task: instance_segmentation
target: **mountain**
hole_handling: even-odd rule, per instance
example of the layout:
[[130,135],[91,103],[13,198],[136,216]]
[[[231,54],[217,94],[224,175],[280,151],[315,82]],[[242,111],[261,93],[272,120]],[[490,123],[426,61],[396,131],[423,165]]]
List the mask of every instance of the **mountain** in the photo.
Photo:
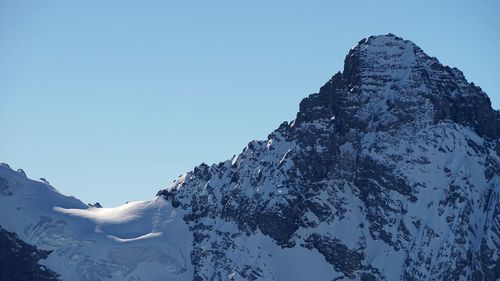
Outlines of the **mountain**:
[[458,69],[445,66],[410,41],[390,34],[363,39],[347,53],[343,71],[336,74],[317,92],[302,100],[295,121],[283,123],[263,141],[253,141],[233,159],[212,165],[201,164],[177,179],[150,201],[133,202],[114,208],[100,208],[63,195],[44,181],[34,181],[4,165],[0,165],[0,225],[7,231],[16,233],[19,239],[51,254],[39,263],[60,275],[61,280],[414,280],[496,280],[500,278],[500,112],[492,108],[488,96],[478,87],[468,82]]

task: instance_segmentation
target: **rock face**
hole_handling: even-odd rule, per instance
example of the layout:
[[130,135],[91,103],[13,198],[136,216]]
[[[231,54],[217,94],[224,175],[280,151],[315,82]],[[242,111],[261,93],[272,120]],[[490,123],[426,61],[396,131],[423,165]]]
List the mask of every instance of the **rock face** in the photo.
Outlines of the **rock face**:
[[488,96],[478,87],[467,81],[458,69],[442,65],[437,59],[427,55],[414,43],[390,34],[363,39],[346,55],[344,70],[334,75],[320,90],[301,101],[296,120],[290,123],[284,123],[264,141],[251,141],[241,154],[228,161],[210,166],[203,164],[181,177],[171,186],[157,193],[177,207],[188,211],[184,218],[194,236],[192,259],[195,280],[239,279],[254,280],[277,280],[274,267],[258,260],[262,252],[245,248],[246,242],[260,235],[270,237],[282,249],[305,248],[324,258],[333,268],[329,279],[386,280],[494,280],[500,277],[499,246],[500,236],[500,161],[499,157],[500,113],[492,108]]
[[241,153],[230,160],[213,165],[202,164],[177,179],[171,186],[159,191],[155,200],[129,203],[115,208],[101,208],[61,195],[47,183],[31,181],[22,174],[0,164],[0,212],[7,213],[15,210],[16,217],[0,214],[0,225],[40,248],[53,251],[47,259],[47,266],[69,280],[91,281],[100,280],[362,280],[496,280],[500,277],[500,113],[492,108],[488,96],[478,87],[467,81],[458,69],[442,65],[437,59],[427,55],[414,43],[390,34],[363,39],[346,54],[344,70],[336,74],[316,93],[303,99],[295,120],[283,123],[263,141],[251,141]]
[[0,280],[33,281],[31,280],[44,281],[55,281],[59,280],[57,274],[40,265],[39,260],[45,259],[51,252],[39,250],[37,248],[27,244],[19,239],[16,234],[5,231],[4,229],[0,228]]

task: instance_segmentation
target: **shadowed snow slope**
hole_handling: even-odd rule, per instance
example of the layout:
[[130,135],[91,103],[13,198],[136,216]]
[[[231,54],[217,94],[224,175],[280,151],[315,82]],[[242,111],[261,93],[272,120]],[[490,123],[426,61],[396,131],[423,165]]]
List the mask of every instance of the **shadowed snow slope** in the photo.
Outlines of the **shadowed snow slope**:
[[445,66],[409,41],[389,34],[363,39],[347,53],[343,71],[336,74],[317,92],[303,99],[295,120],[283,123],[263,141],[251,141],[243,151],[232,159],[213,165],[201,164],[177,179],[171,186],[159,191],[156,198],[150,201],[132,202],[116,208],[91,208],[76,199],[61,195],[48,184],[31,180],[5,166],[0,166],[0,225],[8,231],[17,233],[21,239],[44,250],[53,250],[44,264],[67,280],[341,280],[496,280],[500,275],[499,249],[500,231],[500,113],[492,108],[488,96],[478,87],[468,82],[458,69]]

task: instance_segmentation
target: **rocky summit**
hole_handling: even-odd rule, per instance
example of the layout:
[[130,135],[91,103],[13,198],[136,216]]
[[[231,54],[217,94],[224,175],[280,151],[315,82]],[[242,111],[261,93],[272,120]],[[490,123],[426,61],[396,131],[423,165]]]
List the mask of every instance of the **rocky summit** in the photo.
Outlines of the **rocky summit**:
[[0,166],[0,225],[26,242],[46,252],[47,258],[39,262],[63,280],[363,280],[498,280],[500,276],[500,112],[492,108],[488,96],[477,86],[467,81],[460,70],[443,65],[412,42],[390,34],[364,38],[347,53],[343,71],[336,74],[316,93],[302,99],[295,121],[283,123],[263,141],[251,141],[240,154],[227,161],[212,165],[201,164],[180,177],[170,186],[158,192],[157,197],[150,201],[132,202],[116,208],[99,208],[60,194],[46,182],[28,180],[23,173],[13,171],[6,165]]

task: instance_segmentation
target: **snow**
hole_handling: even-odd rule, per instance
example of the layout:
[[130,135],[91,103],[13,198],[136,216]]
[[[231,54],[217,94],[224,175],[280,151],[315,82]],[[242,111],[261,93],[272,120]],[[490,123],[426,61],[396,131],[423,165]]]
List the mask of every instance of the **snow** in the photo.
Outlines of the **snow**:
[[149,210],[148,206],[149,207],[156,204],[160,206],[167,203],[157,200],[155,201],[143,201],[129,202],[123,205],[113,208],[98,208],[76,209],[68,209],[57,207],[54,208],[55,211],[72,216],[82,217],[90,220],[98,224],[119,224],[129,222],[142,217],[144,212]]
[[[325,254],[306,247],[308,238],[315,236],[325,238],[335,247],[362,254],[361,268],[353,269],[356,281],[371,268],[378,270],[379,277],[389,280],[401,280],[404,272],[416,272],[415,280],[442,279],[440,274],[471,252],[475,258],[483,242],[491,249],[498,248],[492,228],[494,210],[500,196],[500,175],[495,174],[486,180],[486,162],[498,164],[500,160],[491,141],[476,134],[471,128],[448,121],[435,123],[436,108],[427,96],[433,94],[462,95],[466,82],[456,81],[460,89],[451,93],[433,93],[421,79],[415,67],[441,79],[442,73],[430,67],[438,60],[426,55],[412,42],[388,35],[370,37],[351,50],[351,55],[360,55],[360,85],[350,85],[341,98],[341,115],[334,115],[324,106],[313,106],[314,114],[324,112],[324,116],[301,122],[294,121],[269,135],[267,141],[251,141],[241,154],[217,165],[202,165],[178,178],[166,191],[175,190],[176,209],[160,196],[151,200],[131,202],[114,208],[92,208],[74,198],[61,194],[46,182],[27,179],[23,171],[14,171],[6,164],[0,164],[0,177],[7,180],[10,188],[0,196],[0,212],[9,215],[0,217],[0,226],[17,233],[25,241],[53,252],[43,264],[62,275],[65,280],[192,280],[195,270],[201,276],[217,279],[248,280],[247,274],[254,274],[262,280],[329,280],[346,277],[346,272],[338,272],[343,266],[328,264]],[[262,233],[260,226],[242,227],[240,217],[247,218],[243,210],[261,219],[267,218],[261,211],[285,215],[282,208],[304,194],[308,196],[295,221],[302,220],[290,239],[292,246],[280,246],[272,239]],[[297,163],[303,160],[304,169],[323,168],[323,159],[332,160],[335,170],[314,182],[302,175]],[[365,187],[355,181],[364,159],[370,160],[368,170],[379,170],[375,176],[368,176]],[[348,116],[348,133],[342,135],[335,131],[335,122],[344,122]],[[307,144],[294,139],[292,134],[311,137]],[[393,179],[398,180],[398,186],[389,186]],[[230,209],[226,218],[220,213]],[[493,259],[498,259],[498,253],[492,253]],[[464,246],[456,245],[460,238]],[[465,230],[467,237],[460,236]]]
[[268,237],[261,235],[261,242],[262,248],[269,258],[267,264],[268,268],[272,268],[277,280],[288,280],[292,281],[309,280],[329,280],[343,275],[336,272],[330,264],[315,250],[311,250],[298,246],[283,249],[276,245],[274,241]]
[[62,195],[46,183],[25,178],[23,174],[15,172],[5,165],[0,165],[0,177],[7,180],[14,195],[0,197],[0,212],[7,213],[16,210],[16,215],[0,216],[0,225],[7,230],[18,233],[22,239],[41,248],[53,251],[42,264],[62,275],[63,280],[120,280],[138,278],[145,280],[191,280],[193,271],[190,259],[192,236],[182,218],[182,213],[172,207],[170,203],[161,198],[145,201],[132,202],[115,208],[91,208],[74,198]]

